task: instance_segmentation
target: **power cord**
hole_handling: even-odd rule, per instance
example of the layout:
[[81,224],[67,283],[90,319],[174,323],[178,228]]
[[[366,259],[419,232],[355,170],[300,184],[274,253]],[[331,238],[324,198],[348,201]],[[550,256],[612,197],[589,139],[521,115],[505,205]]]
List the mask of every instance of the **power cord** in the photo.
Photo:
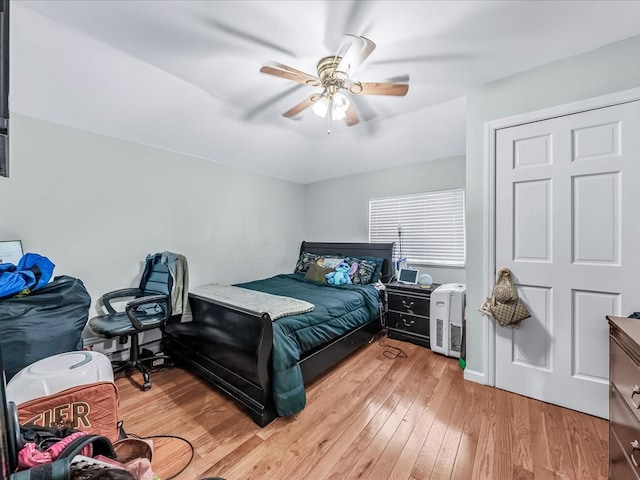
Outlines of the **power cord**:
[[385,343],[381,340],[378,344],[386,348],[394,350],[395,351],[384,350],[383,354],[385,357],[393,359],[402,358],[408,358],[408,356],[401,348]]
[[385,328],[380,335],[380,339],[378,343],[381,346],[392,350],[386,350],[382,353],[385,357],[393,359],[402,358],[408,358],[408,355],[401,348],[388,344],[384,340],[387,336],[387,331]]
[[188,445],[190,449],[190,457],[188,461],[178,472],[163,480],[171,480],[175,478],[179,475],[186,470],[186,469],[191,463],[193,459],[195,454],[195,450],[193,444],[188,440],[182,437],[174,435],[155,435],[142,437],[135,434],[128,434],[129,437],[145,440],[146,439],[155,439],[168,438],[177,439],[182,441]]

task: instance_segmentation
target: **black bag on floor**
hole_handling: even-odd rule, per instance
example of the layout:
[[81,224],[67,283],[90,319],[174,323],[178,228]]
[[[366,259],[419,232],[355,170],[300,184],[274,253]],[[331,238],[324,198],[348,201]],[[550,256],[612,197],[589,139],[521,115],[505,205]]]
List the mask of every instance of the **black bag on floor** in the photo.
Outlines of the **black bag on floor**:
[[7,381],[9,380],[24,367],[44,358],[61,353],[82,350],[82,332],[88,320],[91,299],[81,280],[67,276],[59,276],[48,284],[23,297],[11,297],[0,300],[0,342]]

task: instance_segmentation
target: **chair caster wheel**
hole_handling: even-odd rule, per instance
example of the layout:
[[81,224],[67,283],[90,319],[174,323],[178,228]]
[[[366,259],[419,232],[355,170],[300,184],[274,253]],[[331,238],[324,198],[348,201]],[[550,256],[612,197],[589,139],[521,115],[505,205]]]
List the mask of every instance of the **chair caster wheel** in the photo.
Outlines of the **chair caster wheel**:
[[142,387],[143,392],[144,391],[147,391],[151,389],[151,383],[149,382],[145,382]]

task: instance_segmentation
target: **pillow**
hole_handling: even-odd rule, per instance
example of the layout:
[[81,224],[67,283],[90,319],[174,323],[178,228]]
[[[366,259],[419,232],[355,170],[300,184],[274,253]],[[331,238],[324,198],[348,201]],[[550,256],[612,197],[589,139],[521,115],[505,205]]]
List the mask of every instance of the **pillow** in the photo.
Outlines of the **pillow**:
[[371,261],[376,264],[376,269],[370,283],[374,283],[378,282],[381,278],[382,274],[382,269],[384,261],[384,258],[379,257],[367,256],[361,256],[360,259]]
[[318,255],[306,252],[303,252],[300,256],[295,266],[294,273],[306,273],[309,269],[310,265],[315,264],[320,257]]
[[327,268],[334,269],[341,263],[344,261],[344,257],[326,256],[322,256],[321,265],[323,268]]
[[358,267],[351,279],[354,284],[359,284],[363,285],[368,284],[373,282],[372,280],[376,271],[376,263],[373,261],[361,258],[349,257],[344,260],[351,266],[354,262],[358,262]]
[[309,266],[308,270],[305,275],[304,279],[308,282],[322,285],[326,285],[327,283],[326,275],[335,270],[332,268],[327,268],[321,267],[318,263],[314,263]]

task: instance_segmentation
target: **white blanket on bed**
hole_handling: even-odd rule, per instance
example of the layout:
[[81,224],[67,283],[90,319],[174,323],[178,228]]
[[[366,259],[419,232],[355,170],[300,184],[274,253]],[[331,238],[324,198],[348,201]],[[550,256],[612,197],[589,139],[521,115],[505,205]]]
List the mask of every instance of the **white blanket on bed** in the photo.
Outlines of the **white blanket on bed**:
[[199,286],[190,291],[197,295],[254,311],[268,313],[272,320],[286,316],[309,312],[315,308],[314,304],[298,299],[275,295],[234,286],[218,284],[214,284],[216,283]]

